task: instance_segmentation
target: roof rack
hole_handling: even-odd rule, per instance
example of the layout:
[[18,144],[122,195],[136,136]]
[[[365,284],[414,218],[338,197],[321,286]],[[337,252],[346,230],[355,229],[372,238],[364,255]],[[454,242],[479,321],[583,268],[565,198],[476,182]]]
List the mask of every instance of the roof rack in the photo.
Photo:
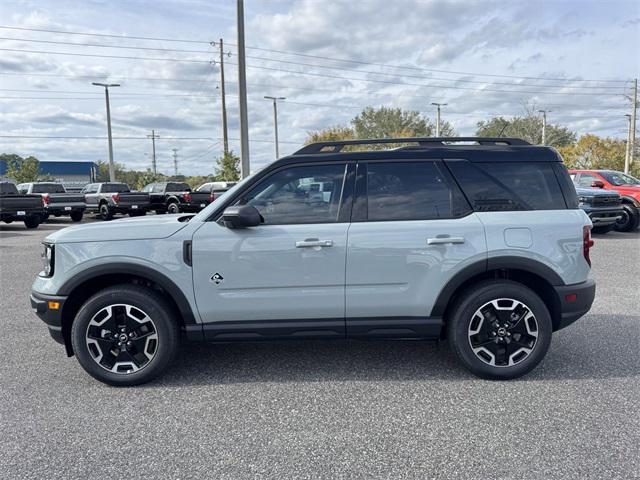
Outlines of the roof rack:
[[340,153],[344,147],[352,145],[358,145],[412,143],[417,144],[417,148],[424,148],[442,146],[447,146],[461,142],[472,142],[478,145],[509,146],[523,146],[531,144],[524,140],[517,138],[489,137],[407,137],[403,138],[395,138],[373,139],[331,141],[312,143],[303,147],[292,155],[314,154],[321,153]]

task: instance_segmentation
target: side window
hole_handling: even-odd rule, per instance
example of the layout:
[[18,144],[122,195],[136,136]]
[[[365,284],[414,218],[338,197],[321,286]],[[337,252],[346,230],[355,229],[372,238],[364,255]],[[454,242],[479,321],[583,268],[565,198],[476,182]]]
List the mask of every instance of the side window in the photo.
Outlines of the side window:
[[20,194],[27,194],[28,192],[28,185],[18,185],[17,187],[19,195]]
[[141,191],[147,193],[152,192],[153,188],[153,184],[148,184],[150,185],[146,185]]
[[470,211],[469,206],[459,190],[440,169],[435,161],[428,162],[409,162],[369,163],[367,169],[367,217],[369,221],[420,220],[453,218],[462,216]]
[[474,163],[462,160],[455,160],[446,162],[475,210],[479,212],[496,211],[541,210],[567,209],[567,207],[551,163],[545,162],[492,162]]
[[579,177],[578,184],[578,185],[582,187],[589,188],[591,187],[593,181],[600,180],[596,175],[588,173],[581,173]]
[[265,224],[277,225],[290,224],[337,223],[340,206],[342,189],[347,165],[343,164],[292,167],[277,172],[261,181],[241,198],[237,203],[251,205],[257,208],[265,220]]

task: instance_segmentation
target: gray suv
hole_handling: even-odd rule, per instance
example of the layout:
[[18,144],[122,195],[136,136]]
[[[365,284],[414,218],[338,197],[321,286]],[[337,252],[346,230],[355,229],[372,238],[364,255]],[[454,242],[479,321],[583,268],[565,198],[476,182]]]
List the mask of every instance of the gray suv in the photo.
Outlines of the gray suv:
[[547,353],[553,332],[567,326],[589,311],[596,291],[590,275],[591,220],[578,206],[576,191],[557,151],[508,138],[415,138],[313,143],[243,180],[197,215],[167,215],[66,228],[46,237],[43,248],[44,268],[33,283],[31,305],[53,336],[96,379],[112,385],[135,385],[151,380],[172,364],[182,338],[193,341],[226,342],[298,339],[447,339],[463,365],[482,378],[507,379],[521,376],[535,367]]

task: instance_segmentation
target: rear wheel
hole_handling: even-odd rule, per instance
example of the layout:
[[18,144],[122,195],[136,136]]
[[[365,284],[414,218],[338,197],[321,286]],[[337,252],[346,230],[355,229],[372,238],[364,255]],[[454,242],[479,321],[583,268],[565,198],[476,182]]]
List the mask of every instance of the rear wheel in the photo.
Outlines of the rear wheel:
[[633,230],[637,227],[640,220],[640,215],[639,210],[632,206],[628,204],[624,204],[623,207],[622,217],[618,220],[614,226],[615,230],[623,232],[628,232]]
[[613,230],[614,226],[613,223],[612,225],[602,226],[595,226],[592,228],[592,232],[598,234],[605,234]]
[[177,203],[173,202],[171,202],[167,207],[167,212],[170,214],[175,214],[180,213],[179,205]]
[[510,379],[519,377],[527,373],[540,363],[549,348],[552,334],[552,323],[547,307],[537,294],[528,288],[516,282],[501,280],[482,282],[466,290],[455,304],[449,317],[447,326],[449,342],[460,360],[471,372],[482,378],[495,379]]
[[83,216],[83,211],[73,211],[72,213],[71,211],[70,217],[73,222],[79,222],[82,220]]
[[121,285],[108,288],[99,292],[89,299],[80,309],[72,325],[71,338],[74,351],[81,366],[91,375],[102,382],[116,386],[127,386],[145,383],[159,376],[172,362],[177,352],[179,343],[179,334],[178,325],[172,314],[173,310],[166,300],[155,291],[144,287],[129,285]]
[[107,203],[104,203],[100,205],[99,210],[99,214],[101,219],[107,221],[112,219],[113,217],[113,212],[109,207]]
[[38,227],[41,222],[40,218],[37,214],[32,216],[26,217],[24,220],[25,227],[29,229],[33,229]]

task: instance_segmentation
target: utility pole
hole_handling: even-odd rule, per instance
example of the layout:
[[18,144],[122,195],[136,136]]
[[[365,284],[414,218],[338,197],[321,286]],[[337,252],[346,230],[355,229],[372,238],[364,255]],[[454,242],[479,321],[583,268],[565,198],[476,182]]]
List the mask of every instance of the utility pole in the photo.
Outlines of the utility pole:
[[109,87],[119,87],[121,84],[108,84],[96,82],[92,82],[92,85],[104,87],[105,91],[106,109],[108,136],[109,165],[109,174],[110,182],[116,182],[115,174],[115,170],[113,158],[112,132],[111,125],[110,109],[109,92]]
[[628,174],[630,165],[633,163],[634,159],[635,146],[636,126],[637,111],[638,103],[637,98],[638,82],[637,77],[634,81],[632,105],[631,130],[630,132],[629,159],[628,163],[625,162],[625,172],[623,172]]
[[249,148],[248,125],[246,78],[245,51],[244,24],[244,7],[243,0],[237,0],[237,42],[238,64],[239,110],[240,108],[240,128],[241,178],[246,178],[250,173],[250,159]]
[[447,103],[442,103],[432,102],[431,105],[433,105],[437,107],[436,131],[435,135],[436,137],[440,137],[441,125],[441,107],[447,105]]
[[[218,45],[219,47],[220,59],[219,63],[220,67],[220,86],[221,94],[222,116],[223,138],[223,150],[226,155],[229,151],[228,144],[228,130],[226,106],[225,84],[224,67],[224,55],[230,56],[231,52],[224,52],[224,47],[223,40],[221,37]],[[215,45],[215,42],[211,42],[212,45]]]
[[632,132],[631,128],[632,124],[632,114],[624,114],[628,121],[628,129],[626,145],[625,154],[624,173],[628,173],[629,168],[630,164],[629,159],[631,147],[631,142]]
[[172,149],[173,154],[174,164],[174,175],[177,176],[178,174],[178,163],[177,154],[178,150],[175,148]]
[[265,100],[266,99],[272,100],[273,104],[274,122],[275,151],[276,159],[280,158],[279,157],[278,130],[277,105],[277,100],[285,100],[285,97],[264,96]]
[[542,113],[542,145],[546,145],[546,133],[547,119],[546,114],[552,111],[548,110],[538,110],[539,113]]
[[151,138],[152,140],[152,171],[155,175],[157,173],[156,154],[155,144],[155,140],[156,138],[160,138],[160,136],[155,134],[155,130],[152,130],[152,134],[151,135],[147,135],[147,138]]

